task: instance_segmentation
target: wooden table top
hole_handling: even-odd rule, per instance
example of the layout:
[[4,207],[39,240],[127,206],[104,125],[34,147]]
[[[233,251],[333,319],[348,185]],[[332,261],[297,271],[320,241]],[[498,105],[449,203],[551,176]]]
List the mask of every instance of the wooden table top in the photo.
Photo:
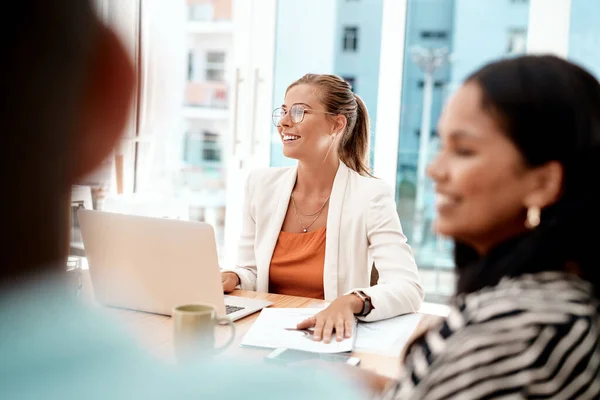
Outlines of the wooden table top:
[[[175,362],[173,339],[173,325],[171,317],[141,312],[130,311],[106,307],[103,309],[129,332],[151,354],[161,360],[171,363]],[[260,313],[254,313],[235,322],[236,332],[236,338],[230,347],[224,351],[223,356],[257,360],[261,360],[273,350],[254,348],[240,347],[241,340]],[[236,290],[230,295],[271,301],[274,308],[291,308],[322,307],[326,305],[325,301],[307,298],[240,290]],[[361,368],[392,377],[397,377],[400,371],[400,355],[394,357],[370,353],[356,352],[352,354],[361,359]],[[93,302],[93,292],[88,271],[84,269],[82,295],[85,300]],[[219,326],[216,331],[216,345],[220,346],[228,340],[229,326]]]

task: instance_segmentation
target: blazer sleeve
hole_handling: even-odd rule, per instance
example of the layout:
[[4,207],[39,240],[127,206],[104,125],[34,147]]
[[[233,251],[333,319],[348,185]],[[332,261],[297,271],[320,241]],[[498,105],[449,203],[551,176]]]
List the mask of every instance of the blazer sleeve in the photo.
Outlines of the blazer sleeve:
[[412,251],[402,230],[394,199],[388,186],[382,183],[381,187],[371,199],[366,219],[369,250],[374,263],[379,273],[379,280],[377,285],[361,289],[371,297],[374,308],[367,316],[358,318],[364,321],[374,321],[418,311],[423,300],[424,294],[419,282],[418,271]]
[[241,232],[238,244],[236,264],[236,268],[230,269],[226,269],[223,271],[234,272],[239,276],[240,282],[239,287],[244,290],[256,290],[257,270],[255,258],[255,239],[256,225],[254,217],[253,200],[253,189],[252,180],[253,174],[249,173],[246,183],[242,216],[242,225]]

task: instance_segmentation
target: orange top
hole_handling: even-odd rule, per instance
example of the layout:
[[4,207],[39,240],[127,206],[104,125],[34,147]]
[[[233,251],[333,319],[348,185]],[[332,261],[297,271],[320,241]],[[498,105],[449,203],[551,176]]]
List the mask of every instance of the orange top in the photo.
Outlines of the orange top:
[[269,292],[279,294],[298,296],[320,299],[324,299],[323,273],[324,269],[326,234],[326,226],[313,232],[303,233],[280,232],[271,260],[269,282]]

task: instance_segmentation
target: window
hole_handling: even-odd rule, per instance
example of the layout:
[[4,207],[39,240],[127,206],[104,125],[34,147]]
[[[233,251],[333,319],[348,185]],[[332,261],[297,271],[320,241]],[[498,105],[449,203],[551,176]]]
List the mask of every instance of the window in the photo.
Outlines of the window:
[[[445,82],[441,81],[434,81],[434,88],[443,88],[445,84]],[[418,87],[422,89],[424,88],[424,80],[419,80],[418,83]]]
[[194,70],[194,56],[193,52],[190,51],[188,54],[188,64],[187,77],[188,81],[192,81],[193,80]]
[[357,51],[358,47],[358,27],[354,26],[344,27],[343,44],[343,51]]
[[343,79],[350,85],[353,92],[356,92],[356,78],[352,76],[346,76],[341,78]]
[[213,132],[205,131],[203,134],[203,152],[202,157],[205,162],[217,162],[221,161],[221,151],[219,141],[218,142],[219,135]]
[[225,52],[212,52],[206,52],[206,81],[212,81],[221,82],[225,80]]
[[[281,140],[269,117],[270,112],[282,102],[287,86],[306,72],[332,73],[344,77],[363,98],[371,116],[372,135],[371,154],[378,177],[393,185],[398,213],[419,267],[427,301],[445,301],[453,295],[454,281],[452,242],[431,232],[435,212],[433,183],[423,179],[419,160],[431,160],[437,149],[439,137],[432,137],[428,146],[421,146],[420,130],[424,116],[429,116],[429,131],[435,128],[445,100],[475,68],[522,47],[523,40],[568,51],[569,57],[590,67],[600,76],[600,57],[595,56],[600,40],[599,16],[600,2],[595,0],[566,2],[511,0],[460,1],[434,0],[325,1],[316,13],[313,7],[298,7],[298,2],[286,1],[187,0],[182,2],[144,2],[144,21],[128,21],[138,8],[123,13],[120,9],[140,1],[118,2],[103,0],[107,7],[103,14],[112,23],[123,21],[123,32],[129,32],[131,27],[144,27],[143,34],[124,37],[129,49],[149,50],[172,57],[155,64],[152,57],[131,57],[144,62],[145,80],[137,104],[148,109],[140,118],[160,119],[162,129],[146,141],[161,141],[128,145],[124,152],[127,168],[123,185],[127,193],[134,189],[136,175],[138,192],[157,192],[155,181],[164,186],[163,193],[171,193],[204,216],[226,207],[229,214],[227,240],[223,240],[223,225],[216,226],[217,242],[229,251],[222,253],[227,257],[234,253],[240,221],[235,215],[241,211],[243,184],[225,179],[253,167],[295,165],[283,153]],[[430,109],[423,104],[424,75],[421,66],[413,60],[411,48],[447,49],[452,58],[443,62],[435,71]],[[567,20],[566,31],[572,30],[567,50],[559,34],[545,42],[546,34],[565,30],[556,29],[553,18]],[[201,21],[220,21],[226,11],[237,15],[240,23],[197,23]],[[168,96],[154,102],[153,88],[163,89]],[[191,79],[185,86],[185,106],[179,109],[183,96],[179,91],[186,78]],[[135,156],[134,146],[151,153],[147,158]],[[214,210],[205,210],[205,196],[210,196]],[[216,141],[204,136],[206,131],[219,135]],[[157,35],[160,40],[144,43]],[[256,15],[261,15],[261,23],[256,23]],[[187,30],[183,39],[181,29],[185,26]],[[236,162],[240,152],[244,162]]]
[[[434,183],[426,176],[424,167],[432,161],[440,145],[440,138],[434,131],[448,95],[461,85],[465,78],[478,68],[490,61],[507,56],[507,50],[524,49],[529,30],[529,4],[534,2],[505,0],[463,1],[406,0],[406,24],[404,28],[404,55],[403,59],[400,114],[400,127],[396,146],[387,145],[392,151],[386,152],[383,145],[376,150],[375,159],[380,160],[385,156],[389,158],[394,151],[397,158],[395,168],[389,169],[396,174],[395,186],[397,210],[405,233],[414,252],[427,301],[445,301],[453,295],[455,288],[454,261],[452,255],[453,241],[434,233],[432,229],[436,216]],[[440,56],[436,66],[430,102],[424,104],[424,78],[423,59],[435,56],[428,51],[446,49],[447,58]],[[378,140],[387,133],[383,130],[388,124],[384,121],[377,121]],[[536,3],[551,15],[554,5],[541,5],[549,2],[541,0]],[[423,126],[432,133],[428,140],[420,134]],[[385,176],[385,161],[380,163],[380,177]],[[389,27],[395,37],[401,37],[395,27]],[[386,109],[386,115],[393,115],[394,110]],[[382,64],[379,72],[385,71],[386,66]],[[393,59],[389,58],[391,64],[398,68]],[[395,1],[385,3],[391,6]],[[394,51],[391,45],[387,51]],[[379,91],[388,89],[382,86]]]
[[201,134],[188,132],[185,137],[184,146],[184,161],[191,166],[198,167],[206,166],[206,163],[220,162],[221,158],[221,148],[219,140],[219,134],[211,131],[203,131]]
[[425,31],[421,31],[420,36],[424,39],[446,39],[448,35],[448,32],[444,31],[433,31],[427,30]]
[[516,55],[520,54],[524,54],[526,49],[527,35],[527,30],[520,28],[516,28],[514,29],[510,29],[508,33],[507,46],[506,50],[507,54]]
[[[431,130],[430,135],[431,138],[433,138],[437,136],[437,130]],[[420,137],[421,133],[420,129],[416,129],[415,131],[415,135],[418,137]]]

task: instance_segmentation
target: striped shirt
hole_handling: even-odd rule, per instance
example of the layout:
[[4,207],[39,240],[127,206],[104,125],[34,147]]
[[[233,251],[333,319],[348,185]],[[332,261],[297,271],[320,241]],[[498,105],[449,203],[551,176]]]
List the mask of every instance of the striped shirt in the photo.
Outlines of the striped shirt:
[[600,399],[600,308],[591,284],[566,273],[556,272],[546,272],[502,280],[497,286],[459,297],[454,308],[438,329],[431,330],[409,347],[402,378],[383,395],[384,399],[538,399]]

